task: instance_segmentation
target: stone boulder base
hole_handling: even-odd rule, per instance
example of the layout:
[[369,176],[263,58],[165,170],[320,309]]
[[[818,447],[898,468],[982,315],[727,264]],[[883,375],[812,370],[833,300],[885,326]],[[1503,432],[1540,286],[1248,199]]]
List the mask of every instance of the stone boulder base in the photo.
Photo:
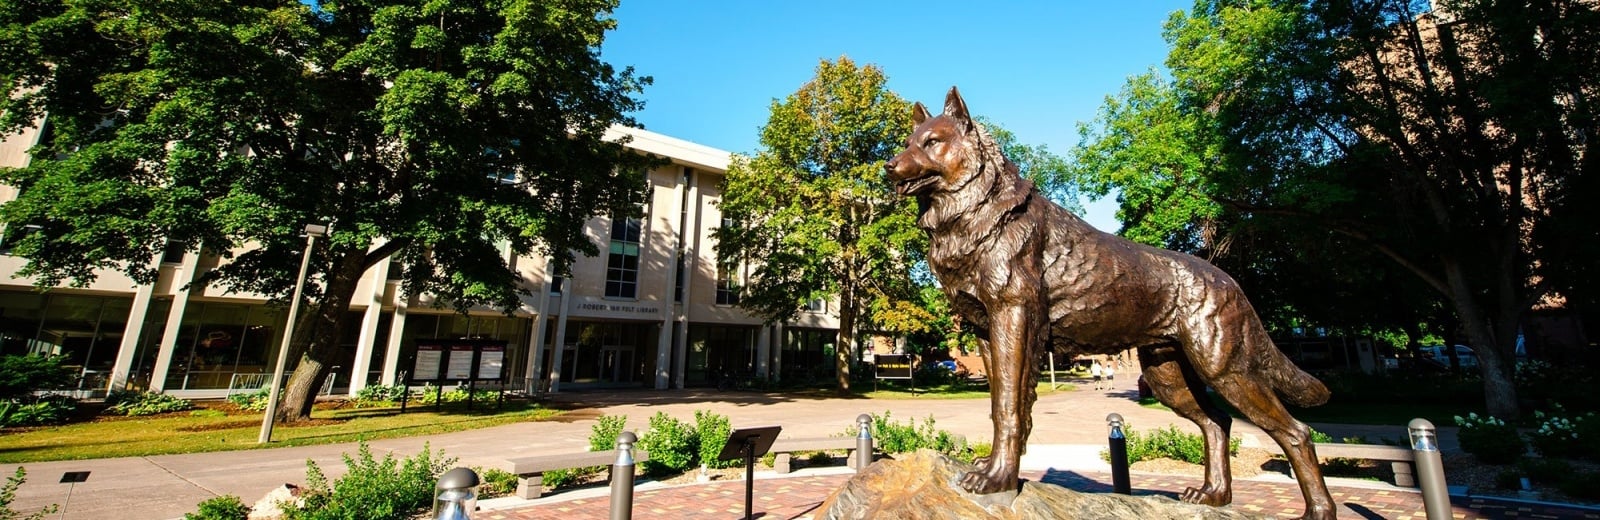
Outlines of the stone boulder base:
[[950,519],[1103,519],[1112,518],[1143,519],[1259,519],[1264,517],[1227,509],[1190,504],[1159,496],[1133,496],[1105,493],[1082,493],[1051,484],[1025,481],[1018,494],[975,495],[961,489],[954,483],[962,472],[972,470],[970,466],[929,450],[876,462],[853,478],[828,498],[819,509],[821,518],[829,520],[894,518],[923,520]]

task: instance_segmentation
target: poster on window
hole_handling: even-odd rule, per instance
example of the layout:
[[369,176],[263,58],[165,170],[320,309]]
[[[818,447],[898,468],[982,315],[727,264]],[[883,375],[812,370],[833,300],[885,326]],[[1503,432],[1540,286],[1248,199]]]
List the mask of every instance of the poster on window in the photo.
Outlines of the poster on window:
[[506,347],[502,345],[482,345],[479,357],[476,379],[483,380],[500,380]]
[[444,350],[442,345],[432,344],[418,344],[416,358],[411,379],[417,381],[435,381],[439,379]]
[[475,345],[469,344],[454,344],[449,347],[449,355],[447,359],[447,366],[445,376],[445,380],[467,380],[472,378]]

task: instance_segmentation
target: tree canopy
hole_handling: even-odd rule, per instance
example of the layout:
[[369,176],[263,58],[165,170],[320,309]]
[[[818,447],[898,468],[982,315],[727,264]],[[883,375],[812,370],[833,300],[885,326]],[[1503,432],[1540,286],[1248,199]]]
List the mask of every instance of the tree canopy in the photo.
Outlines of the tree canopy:
[[427,0],[78,0],[62,2],[0,0],[0,77],[10,95],[0,98],[0,133],[42,123],[47,129],[28,166],[0,172],[0,181],[20,188],[20,197],[0,207],[6,228],[15,253],[29,260],[20,275],[36,275],[40,286],[89,283],[100,269],[121,270],[144,284],[156,279],[155,260],[170,243],[228,258],[205,281],[286,300],[306,241],[297,234],[308,223],[330,224],[332,233],[315,252],[308,298],[315,306],[297,330],[305,352],[289,386],[284,419],[309,417],[309,391],[335,354],[356,282],[370,266],[398,258],[405,294],[431,293],[461,309],[477,304],[517,308],[520,278],[507,263],[506,252],[553,258],[559,272],[579,253],[596,254],[581,225],[595,215],[633,211],[643,194],[642,158],[601,137],[610,124],[628,124],[647,79],[601,61],[598,55],[616,0],[507,1]]
[[[1506,417],[1519,413],[1510,377],[1518,327],[1530,310],[1570,295],[1594,293],[1591,262],[1577,260],[1591,255],[1597,232],[1592,206],[1581,203],[1594,194],[1595,154],[1587,152],[1596,132],[1595,92],[1600,91],[1600,18],[1593,3],[1481,0],[1325,2],[1262,0],[1199,0],[1190,12],[1176,13],[1167,24],[1169,80],[1153,74],[1136,78],[1118,97],[1111,99],[1075,154],[1100,184],[1124,189],[1123,213],[1134,236],[1150,242],[1214,250],[1248,233],[1279,240],[1253,240],[1239,258],[1279,260],[1276,271],[1330,279],[1409,280],[1388,290],[1389,300],[1403,299],[1406,287],[1426,287],[1451,310],[1482,362],[1488,411]],[[1357,294],[1382,301],[1384,292],[1369,285]],[[1209,234],[1183,222],[1221,223]],[[1193,204],[1159,204],[1173,198]]]
[[774,323],[792,318],[807,300],[834,297],[838,299],[840,327],[835,358],[839,387],[848,390],[850,361],[855,352],[854,330],[869,300],[877,295],[895,301],[910,301],[916,294],[908,272],[919,257],[924,234],[914,226],[914,206],[894,194],[884,179],[883,162],[894,155],[911,128],[910,104],[886,88],[887,76],[874,65],[859,66],[847,57],[819,63],[815,77],[785,99],[772,102],[770,119],[761,132],[761,150],[751,157],[736,157],[728,170],[721,208],[726,225],[717,230],[717,253],[724,262],[750,261],[754,269],[739,301],[740,306]]

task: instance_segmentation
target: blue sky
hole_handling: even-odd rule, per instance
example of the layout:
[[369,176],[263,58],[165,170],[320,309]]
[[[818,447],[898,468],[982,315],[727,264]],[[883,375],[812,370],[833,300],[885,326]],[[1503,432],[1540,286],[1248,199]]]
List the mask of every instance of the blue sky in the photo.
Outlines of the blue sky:
[[[959,86],[971,110],[1013,131],[1023,143],[1042,145],[1063,156],[1077,141],[1077,122],[1091,120],[1106,96],[1117,92],[1127,77],[1161,65],[1168,49],[1161,37],[1162,25],[1173,11],[1190,8],[1193,2],[1172,0],[1086,1],[931,1],[912,2],[817,0],[806,2],[758,0],[673,1],[661,0],[623,0],[615,15],[619,25],[602,46],[605,60],[617,66],[630,66],[655,80],[643,93],[647,108],[634,116],[649,130],[734,152],[753,153],[773,100],[788,96],[812,77],[819,60],[848,56],[857,62],[879,65],[889,77],[889,88],[908,100],[925,102],[936,114],[949,87]],[[1104,200],[1088,205],[1085,218],[1103,230],[1116,231],[1114,200]]]

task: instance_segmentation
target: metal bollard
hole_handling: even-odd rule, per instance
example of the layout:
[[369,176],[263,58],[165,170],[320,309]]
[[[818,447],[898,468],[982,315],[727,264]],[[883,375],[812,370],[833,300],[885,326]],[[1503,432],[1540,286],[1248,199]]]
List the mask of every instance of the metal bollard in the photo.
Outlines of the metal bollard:
[[618,435],[616,448],[618,457],[612,466],[610,488],[611,495],[610,506],[610,520],[630,520],[633,503],[634,487],[634,471],[635,461],[633,453],[633,447],[637,440],[636,434],[625,431]]
[[469,468],[454,468],[443,474],[436,485],[436,493],[431,518],[435,520],[470,520],[476,508],[476,489],[480,482],[479,476]]
[[1124,419],[1118,413],[1112,413],[1107,416],[1109,431],[1109,455],[1113,484],[1113,492],[1121,494],[1131,494],[1131,486],[1127,453],[1127,442],[1124,430]]
[[852,464],[857,472],[864,471],[871,463],[873,459],[873,443],[870,431],[873,420],[872,416],[868,414],[862,414],[857,417],[858,430],[856,450],[856,459]]
[[1447,520],[1453,517],[1438,444],[1436,429],[1431,422],[1421,418],[1415,418],[1408,425],[1408,429],[1415,461],[1415,471],[1424,501],[1426,516],[1429,520]]

